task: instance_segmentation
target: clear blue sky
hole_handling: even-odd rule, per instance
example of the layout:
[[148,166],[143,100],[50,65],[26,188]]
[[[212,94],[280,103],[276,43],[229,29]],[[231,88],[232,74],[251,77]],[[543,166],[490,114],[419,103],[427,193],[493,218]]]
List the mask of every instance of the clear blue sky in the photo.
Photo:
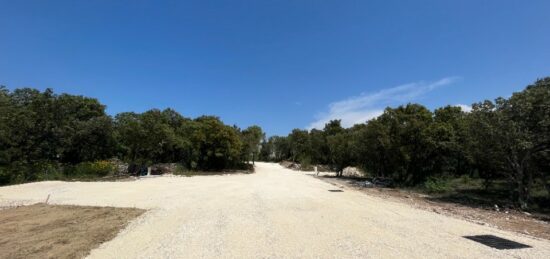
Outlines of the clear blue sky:
[[550,1],[457,0],[381,1],[203,1],[23,1],[0,0],[0,83],[11,89],[19,87],[52,88],[56,91],[95,97],[108,106],[109,113],[171,107],[190,118],[204,114],[219,115],[225,122],[243,127],[254,124],[262,126],[269,134],[286,134],[293,128],[314,127],[335,116],[345,116],[348,123],[374,116],[385,106],[409,102],[419,102],[431,108],[449,104],[470,104],[476,101],[509,95],[541,77],[550,75]]

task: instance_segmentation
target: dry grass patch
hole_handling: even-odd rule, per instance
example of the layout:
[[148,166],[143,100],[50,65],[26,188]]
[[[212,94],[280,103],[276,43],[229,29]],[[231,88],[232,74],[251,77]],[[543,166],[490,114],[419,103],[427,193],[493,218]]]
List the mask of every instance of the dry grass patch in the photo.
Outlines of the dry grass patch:
[[37,204],[25,206],[0,210],[0,258],[83,258],[93,249],[101,244],[114,238],[120,230],[124,228],[129,221],[142,214],[145,210],[129,208],[75,206]]

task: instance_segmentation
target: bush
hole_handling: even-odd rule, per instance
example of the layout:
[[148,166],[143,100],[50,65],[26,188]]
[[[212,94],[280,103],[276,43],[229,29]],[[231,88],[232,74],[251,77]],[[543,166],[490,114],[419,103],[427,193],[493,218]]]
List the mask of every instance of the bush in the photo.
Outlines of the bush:
[[424,187],[427,192],[434,193],[440,193],[449,191],[451,188],[450,184],[448,179],[443,178],[439,177],[431,177],[424,183]]
[[32,166],[30,170],[34,173],[33,180],[40,181],[56,180],[60,180],[64,179],[64,177],[63,173],[59,164],[53,163],[49,163],[45,162],[43,163],[38,163]]
[[47,161],[38,161],[31,164],[27,164],[20,162],[15,162],[8,166],[4,166],[0,167],[0,185],[14,184],[18,184],[28,182],[39,181],[58,180],[62,180],[66,177],[63,173],[62,167],[59,163]]
[[299,159],[302,172],[303,171],[313,171],[314,169],[311,163],[311,160],[309,156],[301,156]]
[[11,181],[10,173],[8,171],[7,167],[0,167],[0,186],[9,184]]
[[65,168],[65,175],[70,178],[84,178],[103,177],[113,173],[116,169],[112,163],[108,161],[97,161],[93,162],[85,162],[78,164],[74,166],[69,166]]
[[481,179],[476,179],[472,178],[468,175],[465,174],[453,180],[451,184],[453,188],[459,190],[474,189],[478,189],[483,187],[483,180]]
[[191,176],[193,175],[191,171],[187,169],[184,165],[180,164],[177,164],[173,173],[175,175]]

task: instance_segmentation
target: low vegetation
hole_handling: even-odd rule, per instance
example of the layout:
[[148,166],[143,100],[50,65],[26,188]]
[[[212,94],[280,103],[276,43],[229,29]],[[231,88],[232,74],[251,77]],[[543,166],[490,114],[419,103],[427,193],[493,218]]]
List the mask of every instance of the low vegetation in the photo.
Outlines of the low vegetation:
[[286,137],[274,136],[263,142],[260,155],[261,159],[271,161],[290,160],[307,164],[328,164],[341,175],[343,169],[348,166],[357,166],[363,168],[370,177],[388,178],[394,181],[398,186],[419,188],[434,193],[440,193],[452,190],[464,190],[468,188],[453,188],[454,179],[468,179],[464,184],[473,184],[482,195],[505,190],[507,200],[511,200],[515,206],[524,209],[534,206],[543,207],[550,199],[550,78],[544,78],[508,98],[498,98],[494,101],[488,100],[473,104],[471,111],[463,111],[460,107],[448,106],[431,111],[420,104],[409,104],[393,108],[387,108],[382,115],[363,124],[359,124],[347,129],[342,127],[339,120],[333,120],[326,124],[323,130],[314,129],[310,130],[295,129]]

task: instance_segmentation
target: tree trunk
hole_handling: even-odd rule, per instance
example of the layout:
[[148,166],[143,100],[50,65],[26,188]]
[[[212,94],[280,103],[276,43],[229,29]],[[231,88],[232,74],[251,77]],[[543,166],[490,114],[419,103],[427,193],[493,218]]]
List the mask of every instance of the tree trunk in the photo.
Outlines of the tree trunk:
[[521,210],[524,210],[528,208],[530,197],[530,190],[533,182],[532,175],[529,171],[526,164],[526,159],[522,159],[524,160],[520,163],[515,163],[514,170],[515,177],[517,185],[517,193],[518,191],[517,201],[519,205]]
[[547,173],[543,172],[542,175],[543,173],[543,178],[542,178],[544,182],[544,185],[546,189],[549,200],[550,198],[550,183],[548,177],[549,179],[550,173]]
[[518,184],[518,194],[517,201],[519,205],[521,210],[524,210],[528,208],[528,197],[529,197],[528,193],[528,189],[526,185],[520,180]]
[[485,176],[483,180],[483,184],[485,191],[487,191],[491,185],[491,179],[490,175],[485,175],[487,173],[484,173],[484,176]]
[[529,193],[529,187],[527,183],[525,175],[526,171],[526,156],[523,156],[523,159],[519,159],[518,155],[515,152],[511,151],[509,152],[507,159],[510,171],[510,175],[509,176],[514,184],[516,188],[515,193],[515,199],[521,210],[527,209],[528,205]]

